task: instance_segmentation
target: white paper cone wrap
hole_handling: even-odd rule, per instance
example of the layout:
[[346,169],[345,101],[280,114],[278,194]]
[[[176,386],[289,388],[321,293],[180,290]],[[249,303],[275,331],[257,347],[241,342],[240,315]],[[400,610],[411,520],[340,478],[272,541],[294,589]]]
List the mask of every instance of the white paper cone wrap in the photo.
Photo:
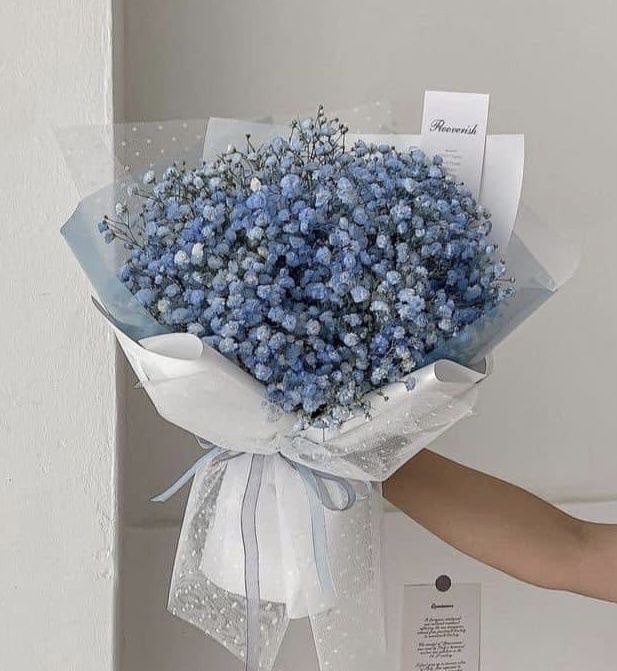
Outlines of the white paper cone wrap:
[[[343,477],[362,480],[384,480],[412,456],[472,410],[476,395],[475,385],[486,376],[488,363],[484,361],[472,369],[447,360],[440,360],[415,372],[400,383],[387,385],[379,392],[367,395],[371,405],[371,419],[360,416],[347,421],[338,429],[325,432],[318,429],[294,431],[296,416],[279,413],[265,400],[265,391],[259,383],[195,337],[188,334],[166,334],[145,339],[137,343],[115,328],[120,343],[145,390],[161,415],[170,422],[220,447],[238,452],[271,454],[279,451],[292,460]],[[404,384],[413,378],[415,386],[411,391]]]

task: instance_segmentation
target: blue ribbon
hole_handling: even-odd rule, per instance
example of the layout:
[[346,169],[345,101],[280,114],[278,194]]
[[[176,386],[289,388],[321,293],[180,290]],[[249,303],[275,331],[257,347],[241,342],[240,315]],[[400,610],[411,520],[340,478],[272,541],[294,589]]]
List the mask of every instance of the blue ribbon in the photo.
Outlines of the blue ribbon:
[[150,500],[158,503],[165,502],[177,493],[181,489],[195,476],[198,471],[212,463],[219,457],[221,461],[229,459],[236,455],[228,455],[225,449],[218,447],[214,447],[201,457],[175,482],[166,490]]
[[[346,479],[316,470],[280,455],[301,477],[306,491],[310,512],[314,560],[321,588],[323,592],[335,593],[335,587],[329,563],[324,509],[342,512],[351,508],[359,498],[352,484]],[[259,671],[260,641],[259,610],[260,606],[259,551],[256,526],[256,512],[265,463],[265,454],[252,454],[250,468],[241,508],[241,535],[244,548],[245,589],[247,604],[245,671]],[[200,446],[209,451],[201,457],[165,491],[150,500],[154,502],[165,502],[189,482],[201,469],[214,466],[243,454],[218,447],[197,437]],[[332,483],[342,495],[342,502],[335,502],[326,482]],[[370,483],[364,483],[367,487],[367,496],[370,491]]]
[[[324,507],[329,510],[342,512],[351,508],[358,498],[355,489],[348,480],[312,469],[302,464],[283,457],[287,463],[295,469],[303,480],[309,504],[311,522],[312,540],[314,559],[319,581],[322,591],[332,594],[336,591],[329,562]],[[336,503],[333,499],[325,481],[333,482],[339,489],[344,496],[343,503]]]
[[244,565],[245,591],[247,603],[245,671],[259,671],[260,649],[260,624],[259,620],[260,602],[259,559],[259,550],[256,525],[256,511],[263,474],[265,457],[261,454],[253,454],[251,458],[251,463],[246,487],[243,498],[241,510],[241,533],[244,550]]
[[[283,457],[300,475],[307,486],[315,492],[321,504],[326,508],[332,511],[338,511],[342,512],[352,508],[358,497],[354,488],[347,479],[322,472],[291,460],[286,457]],[[336,503],[333,499],[325,481],[333,482],[339,489],[344,496],[343,503]]]

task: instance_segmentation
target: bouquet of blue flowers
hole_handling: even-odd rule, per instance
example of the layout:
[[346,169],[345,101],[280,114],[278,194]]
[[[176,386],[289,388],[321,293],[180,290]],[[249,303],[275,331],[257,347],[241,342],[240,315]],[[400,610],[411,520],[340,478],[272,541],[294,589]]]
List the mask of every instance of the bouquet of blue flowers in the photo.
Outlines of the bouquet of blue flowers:
[[[271,668],[290,617],[310,616],[321,664],[340,671],[376,668],[384,654],[379,535],[380,493],[375,485],[473,409],[477,385],[488,374],[491,350],[551,295],[566,278],[571,266],[560,245],[524,210],[516,217],[520,184],[507,141],[487,139],[484,187],[479,200],[447,172],[439,156],[426,157],[408,136],[353,134],[344,119],[328,117],[321,106],[313,116],[285,127],[211,118],[204,135],[202,122],[128,125],[97,137],[100,147],[110,144],[120,161],[114,182],[84,198],[62,231],[98,293],[97,305],[109,321],[141,383],[162,417],[194,434],[205,452],[191,469],[156,500],[163,501],[194,477],[174,569],[169,604],[171,611],[207,632],[244,660],[249,671]],[[87,182],[93,143],[83,158],[84,141],[72,134],[69,158]],[[497,222],[486,206],[500,213]]]

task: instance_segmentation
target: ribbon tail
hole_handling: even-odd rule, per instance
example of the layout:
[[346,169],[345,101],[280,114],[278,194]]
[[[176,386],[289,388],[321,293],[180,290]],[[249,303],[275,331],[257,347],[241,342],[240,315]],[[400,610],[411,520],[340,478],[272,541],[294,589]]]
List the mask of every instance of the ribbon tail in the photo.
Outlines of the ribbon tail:
[[[251,488],[247,488],[252,455],[247,453],[226,452],[195,474],[187,504],[177,549],[170,588],[168,606],[171,613],[194,626],[217,641],[244,664],[248,658],[250,671],[271,671],[289,621],[286,605],[282,600],[268,598],[265,560],[272,554],[267,533],[263,536],[260,524],[267,528],[276,514],[261,517],[262,512],[269,512],[268,462],[274,457],[265,455],[264,469],[256,503],[254,469]],[[259,547],[257,557],[253,552],[256,534],[251,532],[254,506],[258,508],[256,522]],[[245,537],[248,541],[246,555],[242,535],[242,506],[245,502]],[[251,575],[258,579],[259,598],[256,593]],[[251,621],[247,647],[247,620]],[[244,566],[248,557],[250,568]]]
[[247,605],[245,671],[259,671],[260,651],[260,619],[259,547],[257,537],[256,514],[264,467],[264,455],[255,454],[251,458],[250,469],[241,509],[241,532],[244,549],[245,588]]
[[[367,498],[371,491],[369,483],[360,483],[366,487],[367,494],[359,498],[353,484],[347,479],[310,468],[283,455],[284,460],[297,471],[303,482],[309,505],[314,563],[317,573],[321,590],[324,596],[324,601],[335,599],[336,595],[336,589],[330,564],[326,526],[325,509],[343,513],[351,509],[357,500]],[[342,502],[335,501],[327,486],[326,482],[331,482],[342,495]]]
[[309,503],[314,561],[321,589],[327,595],[334,596],[336,592],[328,558],[328,547],[324,507],[320,499],[318,483],[314,473],[306,467],[298,464],[293,464],[296,470],[302,478]]
[[215,447],[201,457],[179,478],[167,490],[150,500],[153,502],[160,503],[165,502],[173,496],[191,480],[199,470],[203,468],[226,451],[221,448]]

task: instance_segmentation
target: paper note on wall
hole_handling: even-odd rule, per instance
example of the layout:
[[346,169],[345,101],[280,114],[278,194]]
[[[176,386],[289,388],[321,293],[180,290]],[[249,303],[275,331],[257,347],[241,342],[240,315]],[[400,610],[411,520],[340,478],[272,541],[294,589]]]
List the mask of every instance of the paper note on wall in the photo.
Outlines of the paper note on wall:
[[480,647],[480,584],[453,584],[445,591],[441,591],[434,585],[406,585],[404,592],[401,671],[479,671]]

